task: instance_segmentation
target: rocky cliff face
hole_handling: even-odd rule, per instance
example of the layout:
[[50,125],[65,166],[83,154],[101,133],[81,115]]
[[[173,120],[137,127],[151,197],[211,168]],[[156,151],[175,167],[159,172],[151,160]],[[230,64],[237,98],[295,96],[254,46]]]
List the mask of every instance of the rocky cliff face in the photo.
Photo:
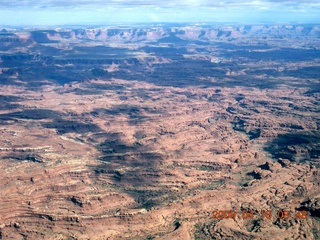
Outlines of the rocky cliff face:
[[308,38],[310,39],[320,37],[320,30],[319,26],[313,25],[287,25],[283,26],[271,25],[246,25],[242,26],[186,26],[176,27],[168,26],[146,27],[127,28],[123,27],[103,27],[87,29],[86,28],[74,29],[37,30],[31,32],[27,34],[18,33],[17,36],[9,30],[3,29],[0,35],[1,42],[25,42],[29,39],[37,43],[54,43],[63,40],[86,40],[118,42],[139,42],[144,41],[155,42],[161,39],[181,41],[183,40],[194,41],[235,41],[244,40],[248,41],[280,39],[285,40],[289,38]]
[[252,38],[265,39],[270,39],[277,38],[282,39],[287,38],[312,37],[316,38],[320,36],[320,30],[319,26],[298,26],[294,25],[280,26],[265,26],[267,25],[255,26],[247,25],[245,26],[222,26],[210,27],[202,26],[170,27],[134,28],[106,28],[65,30],[38,31],[32,32],[31,38],[35,41],[39,43],[54,41],[65,39],[86,39],[102,41],[124,42],[155,41],[166,38],[176,39],[176,41],[187,40],[195,41],[196,40],[216,40],[231,41],[237,38],[244,38],[248,39]]

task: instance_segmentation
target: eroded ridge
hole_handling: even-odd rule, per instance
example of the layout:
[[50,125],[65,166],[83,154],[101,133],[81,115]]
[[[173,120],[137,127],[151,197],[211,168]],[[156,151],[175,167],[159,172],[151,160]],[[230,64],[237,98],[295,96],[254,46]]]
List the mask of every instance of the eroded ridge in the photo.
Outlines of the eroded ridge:
[[[227,239],[235,236],[239,239],[282,239],[289,238],[319,239],[319,159],[320,153],[319,136],[319,80],[315,73],[319,66],[319,58],[307,59],[300,51],[317,51],[312,44],[290,51],[280,47],[274,37],[263,45],[254,41],[247,45],[243,45],[244,36],[231,40],[234,48],[213,44],[214,41],[225,41],[234,35],[205,33],[209,38],[191,39],[192,35],[178,33],[151,39],[133,39],[125,45],[135,52],[111,46],[106,47],[103,42],[104,29],[100,38],[89,43],[79,37],[69,38],[60,35],[33,33],[22,41],[10,45],[10,51],[1,54],[0,99],[0,238],[7,239],[67,239]],[[275,215],[280,210],[293,212],[306,211],[308,218],[263,218],[261,211],[270,209]],[[228,210],[240,213],[234,218],[213,218],[214,210]],[[253,211],[255,218],[242,218],[241,211]],[[280,55],[278,51],[297,54],[296,60]],[[24,45],[32,57],[17,52]],[[255,62],[256,52],[266,59]],[[62,48],[56,57],[50,50]],[[41,54],[31,55],[35,47]],[[116,44],[123,44],[123,37]],[[310,35],[319,29],[314,27]],[[252,45],[252,50],[243,51]],[[38,70],[39,76],[33,78]]]

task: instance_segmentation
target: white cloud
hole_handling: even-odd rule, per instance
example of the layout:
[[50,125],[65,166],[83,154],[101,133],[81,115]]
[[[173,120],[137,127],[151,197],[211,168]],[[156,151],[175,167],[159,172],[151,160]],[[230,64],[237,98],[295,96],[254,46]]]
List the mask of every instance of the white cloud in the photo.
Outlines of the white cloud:
[[46,8],[51,8],[88,7],[95,8],[122,7],[161,7],[165,8],[178,7],[195,7],[218,8],[242,8],[246,7],[257,8],[275,8],[283,6],[294,8],[300,7],[303,8],[308,8],[315,7],[320,8],[319,0],[156,0],[86,0],[67,0],[69,1],[61,0],[0,0],[0,5],[2,9],[7,8],[19,8],[23,7]]
[[90,22],[110,22],[114,21],[141,22],[159,22],[163,21],[190,22],[194,21],[205,22],[265,22],[288,21],[320,23],[320,0],[156,0],[60,0],[0,0],[0,24],[24,23],[29,22],[67,23]]

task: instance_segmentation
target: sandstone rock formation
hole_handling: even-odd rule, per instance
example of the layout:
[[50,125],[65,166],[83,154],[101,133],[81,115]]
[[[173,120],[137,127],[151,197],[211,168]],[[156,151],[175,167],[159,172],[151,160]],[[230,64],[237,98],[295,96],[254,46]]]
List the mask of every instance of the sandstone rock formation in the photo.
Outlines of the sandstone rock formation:
[[[171,28],[119,29],[35,30],[28,33],[11,30],[13,35],[0,36],[0,40],[7,43],[10,48],[0,55],[0,239],[272,239],[318,239],[320,235],[319,222],[319,161],[320,153],[319,78],[314,72],[318,71],[320,64],[313,40],[319,35],[319,27],[295,26],[192,27]],[[213,219],[214,210],[235,210],[236,218]],[[293,47],[284,46],[276,39],[280,34],[286,42],[295,42]],[[279,211],[290,211],[290,218],[279,218]],[[299,39],[308,39],[308,46],[301,47],[305,42],[293,39],[293,35]],[[271,210],[271,218],[264,218],[262,211]],[[252,212],[253,217],[243,218],[242,211]]]

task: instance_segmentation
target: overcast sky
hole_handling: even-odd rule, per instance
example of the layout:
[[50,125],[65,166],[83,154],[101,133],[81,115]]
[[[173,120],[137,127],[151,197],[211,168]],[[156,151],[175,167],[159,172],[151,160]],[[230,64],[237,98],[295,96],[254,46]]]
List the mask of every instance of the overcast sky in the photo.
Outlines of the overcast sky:
[[149,22],[191,22],[195,23],[214,22],[258,23],[287,23],[291,22],[304,23],[320,23],[320,0],[0,0],[0,25],[50,25],[73,24],[121,24]]

